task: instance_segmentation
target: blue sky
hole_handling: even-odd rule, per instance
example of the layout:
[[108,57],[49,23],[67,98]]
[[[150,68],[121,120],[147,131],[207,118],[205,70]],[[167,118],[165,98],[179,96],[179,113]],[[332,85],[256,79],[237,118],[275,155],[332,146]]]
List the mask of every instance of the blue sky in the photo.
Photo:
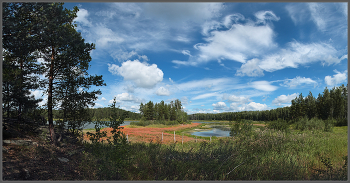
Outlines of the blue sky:
[[76,5],[80,10],[76,19],[77,28],[87,43],[96,43],[96,49],[91,52],[92,59],[89,75],[101,75],[108,86],[100,87],[102,93],[96,102],[95,108],[108,106],[115,96],[120,108],[138,113],[140,103],[165,101],[166,103],[176,99],[180,99],[187,114],[198,113],[214,113],[272,109],[291,105],[291,100],[301,93],[306,97],[310,90],[315,97],[326,88],[347,84],[348,72],[347,56],[348,25],[347,3],[82,3],[65,3],[64,7],[71,9]]

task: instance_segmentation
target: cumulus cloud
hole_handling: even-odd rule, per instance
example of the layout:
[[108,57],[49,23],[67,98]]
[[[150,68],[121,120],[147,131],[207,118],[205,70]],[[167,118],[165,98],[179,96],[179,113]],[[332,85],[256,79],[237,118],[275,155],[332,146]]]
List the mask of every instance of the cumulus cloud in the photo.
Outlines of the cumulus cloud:
[[258,103],[252,102],[251,102],[248,104],[243,105],[240,109],[240,111],[256,111],[267,110],[268,108],[269,107],[265,104]]
[[[190,57],[188,61],[173,60],[172,62],[178,65],[194,66],[211,61],[221,59],[233,60],[238,62],[245,63],[247,58],[252,56],[256,56],[269,50],[273,49],[278,46],[274,41],[275,34],[272,28],[267,24],[265,24],[266,20],[279,20],[271,11],[259,12],[256,14],[258,21],[254,23],[250,20],[246,20],[242,14],[233,14],[225,17],[222,22],[212,21],[207,22],[203,25],[202,34],[208,37],[204,38],[207,43],[198,43],[193,46],[199,51],[198,55]],[[245,23],[238,22],[241,20],[245,20]],[[257,25],[256,23],[262,23],[263,22],[264,24]],[[226,27],[229,30],[221,30]]]
[[101,101],[105,101],[107,99],[103,97],[102,96]]
[[160,87],[156,92],[157,95],[162,96],[169,96],[170,94],[169,90],[163,87]]
[[289,103],[290,105],[291,101],[292,100],[299,96],[299,93],[292,93],[294,94],[286,95],[281,95],[276,98],[272,101],[272,104],[274,104],[278,106],[280,106],[280,105]]
[[232,95],[224,94],[223,96],[223,100],[228,100],[229,102],[233,102],[239,104],[241,104],[246,103],[251,101],[248,97],[240,96]]
[[253,77],[261,76],[265,76],[264,75],[263,71],[258,65],[260,61],[257,59],[253,59],[248,61],[244,64],[243,63],[241,67],[238,71],[237,69],[236,75],[239,76],[245,76],[245,75]]
[[155,85],[163,80],[163,74],[162,70],[159,69],[156,64],[149,65],[148,63],[142,63],[138,60],[131,61],[129,60],[127,61],[122,63],[122,66],[118,66],[114,64],[108,64],[108,71],[115,75],[117,74],[125,78],[124,79],[124,80],[128,80],[134,82],[138,87],[149,88],[153,88]]
[[253,81],[255,82],[251,82],[250,87],[260,90],[265,91],[273,91],[277,90],[278,87],[276,86],[271,85],[270,82],[266,81]]
[[268,26],[257,26],[248,24],[244,25],[238,24],[233,24],[230,30],[222,31],[215,31],[211,32],[211,37],[206,38],[207,44],[202,43],[195,45],[195,48],[199,50],[200,52],[198,59],[199,62],[207,62],[211,60],[215,60],[218,58],[223,58],[240,62],[244,63],[248,55],[255,55],[260,53],[264,49],[275,47],[275,43],[273,41],[274,33],[272,29]]
[[211,105],[214,107],[214,110],[224,110],[222,109],[226,108],[226,104],[223,102],[218,102],[214,104]]
[[287,49],[282,49],[278,53],[269,55],[264,57],[259,64],[259,67],[264,70],[270,72],[283,69],[288,67],[292,68],[296,68],[300,65],[306,65],[306,64],[320,61],[324,66],[324,64],[328,65],[335,64],[339,63],[341,60],[337,56],[337,50],[332,46],[328,44],[324,43],[316,43],[304,44],[294,41],[289,43]]
[[[116,103],[120,103],[124,101],[125,102],[134,102],[138,103],[141,102],[141,98],[140,100],[139,98],[134,96],[134,95],[127,93],[120,93],[122,94],[115,95],[114,98],[116,99]],[[109,103],[113,103],[113,99],[109,101]]]
[[318,83],[310,78],[308,78],[297,76],[296,78],[290,79],[286,79],[283,84],[279,84],[282,86],[295,88],[296,87],[303,84],[314,84],[316,86],[317,84]]
[[89,16],[89,12],[85,9],[79,9],[78,13],[77,11],[77,17],[72,21],[75,21],[80,23],[85,26],[91,27],[92,25],[92,23],[86,18]]
[[346,70],[342,73],[336,70],[333,71],[338,74],[333,75],[333,77],[331,76],[326,76],[325,79],[325,83],[329,86],[334,86],[343,82],[346,82],[348,77],[347,75],[348,71]]
[[135,97],[132,95],[128,93],[121,93],[123,94],[118,94],[116,97],[117,100],[124,101],[131,101],[135,100]]

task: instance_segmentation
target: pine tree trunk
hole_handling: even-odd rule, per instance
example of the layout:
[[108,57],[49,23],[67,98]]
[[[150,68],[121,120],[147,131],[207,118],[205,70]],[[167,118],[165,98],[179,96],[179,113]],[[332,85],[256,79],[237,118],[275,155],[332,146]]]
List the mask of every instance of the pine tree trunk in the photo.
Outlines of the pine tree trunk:
[[56,137],[55,135],[53,123],[53,113],[52,109],[53,105],[52,95],[53,87],[53,78],[54,54],[54,47],[52,46],[51,64],[49,74],[49,82],[48,99],[48,114],[49,128],[51,139],[54,145],[57,145]]

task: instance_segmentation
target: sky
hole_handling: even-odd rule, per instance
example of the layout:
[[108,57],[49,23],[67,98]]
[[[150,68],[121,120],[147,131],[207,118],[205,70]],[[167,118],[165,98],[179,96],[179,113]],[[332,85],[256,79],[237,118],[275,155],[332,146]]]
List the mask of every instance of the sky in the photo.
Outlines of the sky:
[[[80,8],[76,19],[77,28],[86,42],[96,44],[96,49],[91,52],[92,59],[88,73],[92,75],[102,75],[107,86],[93,87],[89,90],[100,89],[102,93],[95,102],[94,108],[108,107],[115,97],[119,108],[134,112],[139,112],[139,104],[151,101],[158,103],[163,100],[166,104],[179,98],[187,114],[202,113],[212,113],[267,110],[291,105],[291,101],[301,93],[305,98],[310,90],[315,97],[325,89],[347,84],[348,72],[348,48],[347,44],[348,36],[348,3],[154,3],[64,3],[66,9]],[[43,93],[35,90],[34,95],[40,99]],[[46,98],[41,104],[46,103]]]

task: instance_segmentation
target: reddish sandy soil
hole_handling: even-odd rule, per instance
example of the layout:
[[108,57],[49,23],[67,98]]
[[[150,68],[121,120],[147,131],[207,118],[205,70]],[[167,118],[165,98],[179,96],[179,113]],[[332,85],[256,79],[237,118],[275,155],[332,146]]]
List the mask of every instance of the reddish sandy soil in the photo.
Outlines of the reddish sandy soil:
[[[162,128],[146,127],[130,128],[123,126],[124,127],[121,131],[126,135],[128,135],[128,140],[131,142],[157,142],[166,144],[173,143],[174,141],[174,134],[165,133],[165,131],[175,131],[183,129],[188,128],[194,127],[200,125],[200,123],[194,123],[190,124],[187,124],[170,127]],[[196,139],[191,137],[183,136],[183,142],[194,141],[196,140]],[[104,129],[100,131],[107,131],[107,137],[112,136],[111,132],[112,128],[104,128]],[[182,142],[182,136],[176,134],[175,136],[176,142]],[[198,139],[197,138],[198,143],[199,141],[203,141],[202,139]],[[163,142],[162,139],[162,131],[163,133]],[[88,139],[87,137],[84,138]],[[102,139],[105,140],[106,138]]]

